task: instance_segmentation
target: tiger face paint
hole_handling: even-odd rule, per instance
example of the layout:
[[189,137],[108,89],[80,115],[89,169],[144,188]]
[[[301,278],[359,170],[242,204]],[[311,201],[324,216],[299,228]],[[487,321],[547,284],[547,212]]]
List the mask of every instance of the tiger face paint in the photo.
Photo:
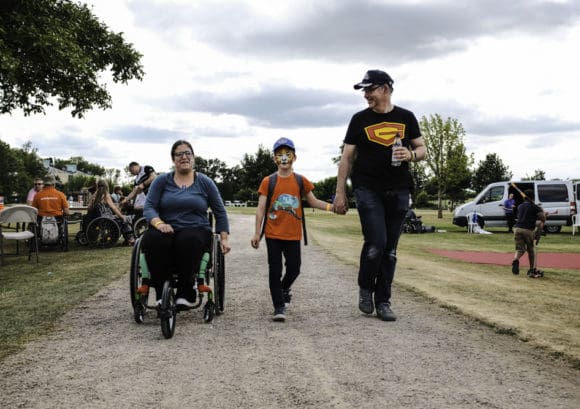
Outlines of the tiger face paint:
[[293,160],[294,160],[295,156],[294,152],[288,148],[284,147],[282,147],[275,152],[274,159],[277,165],[283,165],[292,164]]

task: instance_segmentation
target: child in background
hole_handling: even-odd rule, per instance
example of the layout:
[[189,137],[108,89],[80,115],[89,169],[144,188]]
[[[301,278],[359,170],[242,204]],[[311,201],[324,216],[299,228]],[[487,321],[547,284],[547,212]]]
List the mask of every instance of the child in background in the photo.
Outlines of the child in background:
[[[294,143],[290,139],[281,138],[274,143],[274,161],[278,167],[276,182],[271,197],[270,204],[266,210],[268,200],[270,176],[265,177],[260,184],[258,206],[256,211],[255,232],[251,240],[251,246],[257,249],[261,238],[262,224],[265,223],[265,231],[269,269],[269,286],[274,308],[273,321],[285,321],[285,308],[291,301],[291,287],[300,273],[301,257],[300,241],[302,237],[302,221],[303,213],[301,205],[301,197],[305,197],[309,205],[315,208],[329,211],[333,209],[331,204],[317,199],[313,193],[314,185],[302,176],[302,192],[292,166],[296,159]],[[282,260],[283,255],[285,260],[286,272],[282,278],[282,271],[283,267]]]

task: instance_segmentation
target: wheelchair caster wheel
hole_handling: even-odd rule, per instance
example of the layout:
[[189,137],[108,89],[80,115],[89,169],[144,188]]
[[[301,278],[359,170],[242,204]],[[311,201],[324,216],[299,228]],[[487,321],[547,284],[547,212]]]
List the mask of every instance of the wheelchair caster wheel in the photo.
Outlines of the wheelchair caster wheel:
[[204,314],[203,318],[204,322],[209,323],[213,320],[215,313],[215,306],[213,302],[208,301],[205,306],[204,309]]
[[135,307],[134,310],[134,318],[136,323],[141,324],[144,322],[144,316],[145,310],[140,301]]

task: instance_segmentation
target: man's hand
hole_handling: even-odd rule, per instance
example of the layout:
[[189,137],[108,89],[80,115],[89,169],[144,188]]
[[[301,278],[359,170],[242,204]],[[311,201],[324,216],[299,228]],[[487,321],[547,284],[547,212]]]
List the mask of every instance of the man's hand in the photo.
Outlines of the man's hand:
[[346,199],[346,194],[342,193],[341,195],[337,193],[335,196],[333,209],[334,207],[334,212],[338,214],[344,215],[347,213],[348,209],[348,203]]

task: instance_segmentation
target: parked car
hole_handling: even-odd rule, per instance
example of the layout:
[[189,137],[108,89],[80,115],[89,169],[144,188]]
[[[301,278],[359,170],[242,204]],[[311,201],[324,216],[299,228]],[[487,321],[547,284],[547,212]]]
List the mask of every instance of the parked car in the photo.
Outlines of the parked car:
[[521,194],[512,186],[512,182],[523,192],[528,189],[533,189],[535,194],[535,202],[541,206],[548,214],[544,229],[549,233],[558,233],[563,226],[572,224],[571,216],[577,213],[577,200],[574,196],[573,182],[560,180],[552,181],[537,180],[532,181],[506,181],[493,183],[484,188],[472,201],[459,206],[454,210],[453,224],[463,227],[467,226],[467,215],[475,213],[480,227],[508,227],[503,205],[509,194],[513,192],[517,207],[523,200]]

